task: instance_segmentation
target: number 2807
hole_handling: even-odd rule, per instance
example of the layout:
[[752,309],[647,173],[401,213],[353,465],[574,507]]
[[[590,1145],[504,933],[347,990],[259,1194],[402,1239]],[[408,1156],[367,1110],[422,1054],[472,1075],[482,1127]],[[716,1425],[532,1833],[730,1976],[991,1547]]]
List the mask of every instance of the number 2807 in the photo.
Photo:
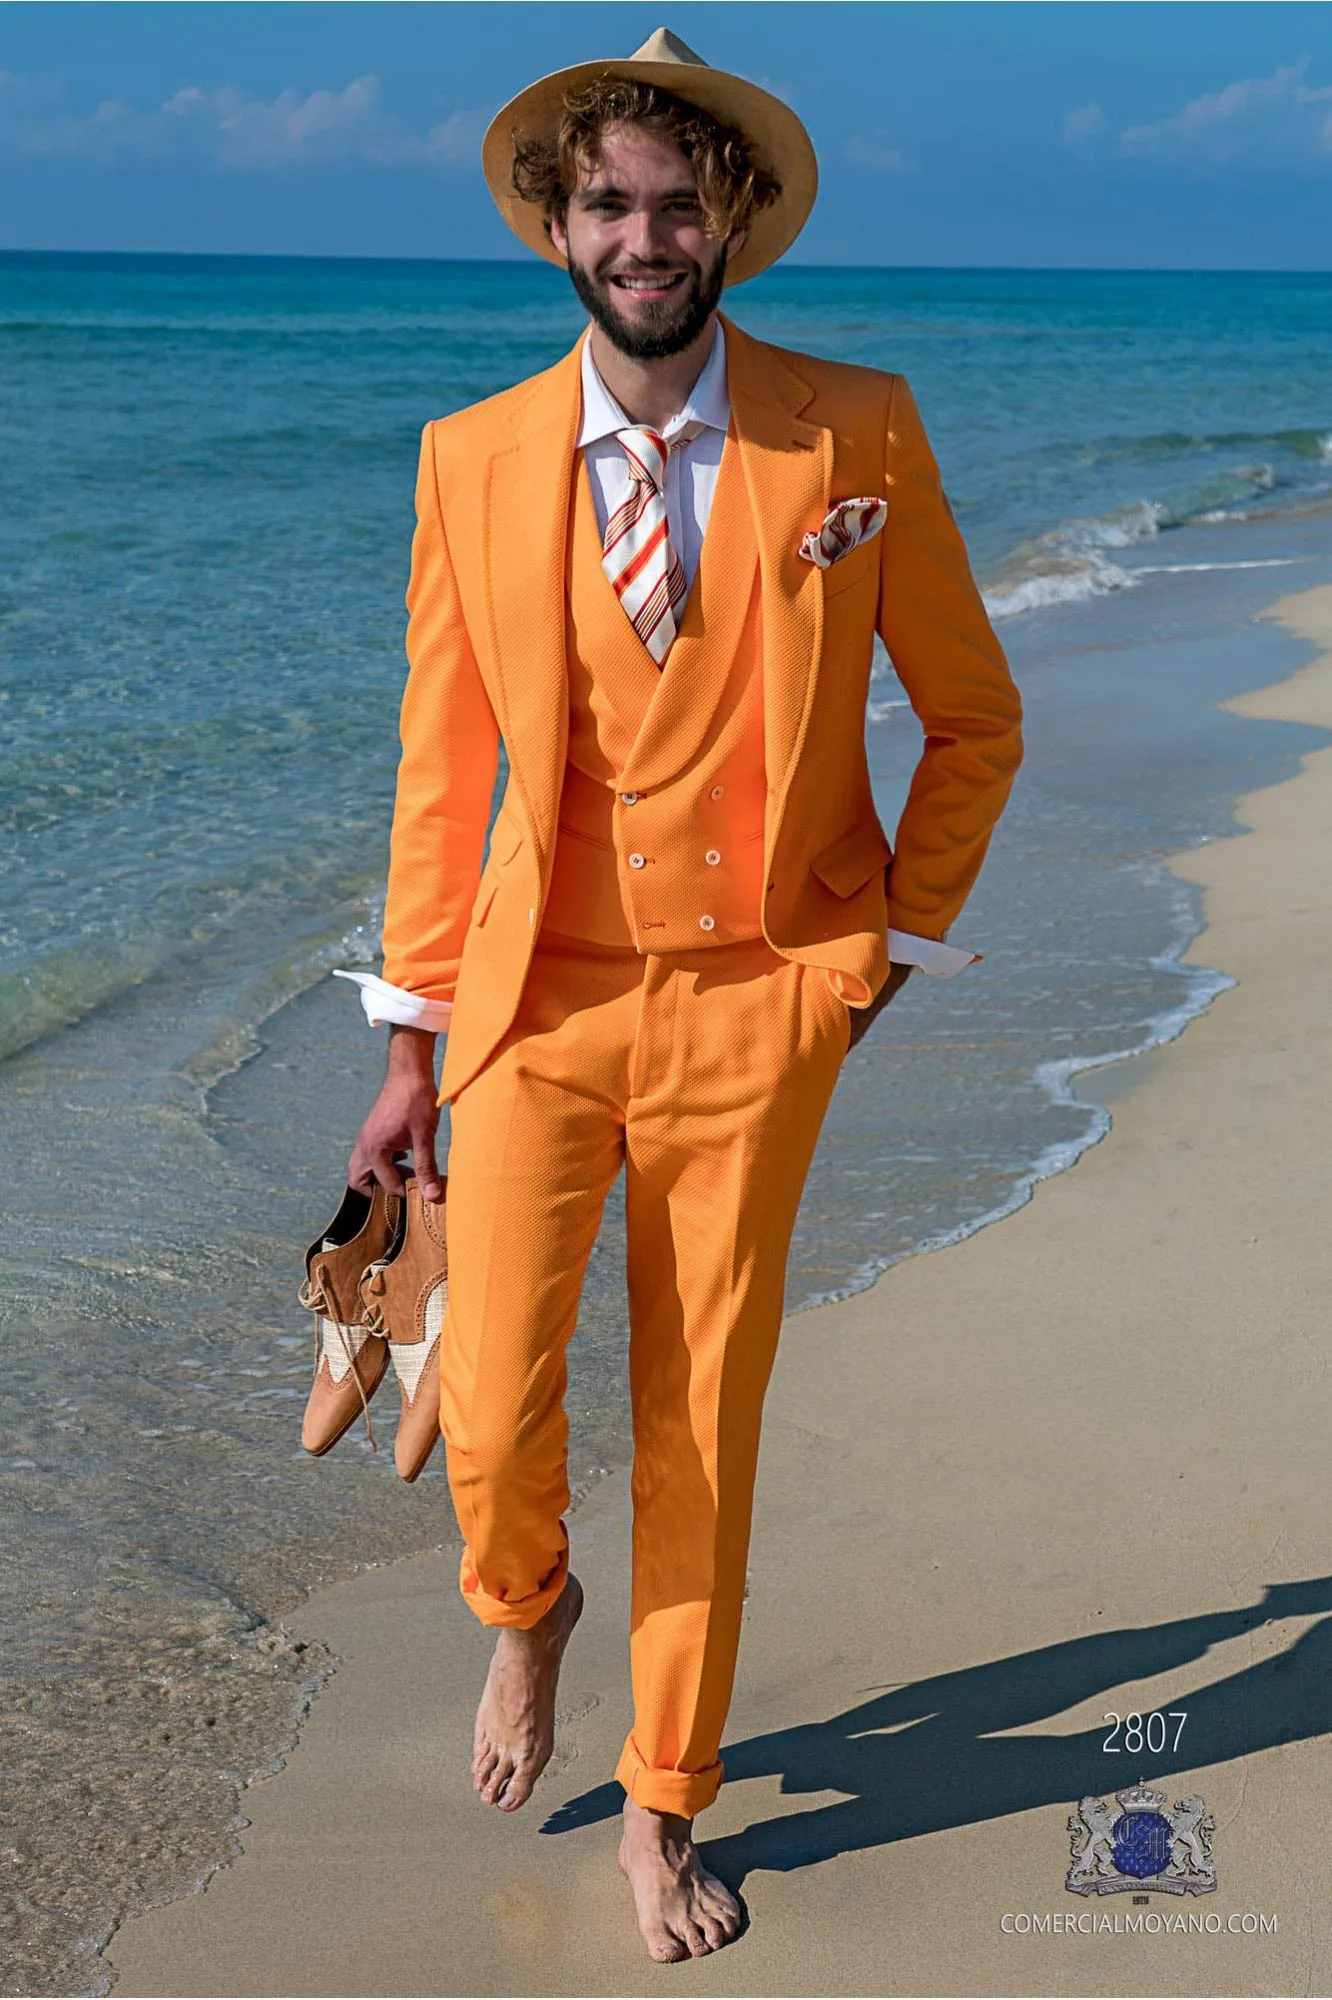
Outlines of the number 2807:
[[1136,1755],[1144,1749],[1155,1755],[1165,1752],[1170,1734],[1168,1723],[1176,1724],[1170,1746],[1171,1752],[1177,1751],[1187,1718],[1187,1711],[1151,1712],[1145,1715],[1134,1711],[1122,1717],[1116,1711],[1107,1711],[1102,1718],[1114,1725],[1101,1745],[1103,1753],[1118,1754],[1125,1751]]

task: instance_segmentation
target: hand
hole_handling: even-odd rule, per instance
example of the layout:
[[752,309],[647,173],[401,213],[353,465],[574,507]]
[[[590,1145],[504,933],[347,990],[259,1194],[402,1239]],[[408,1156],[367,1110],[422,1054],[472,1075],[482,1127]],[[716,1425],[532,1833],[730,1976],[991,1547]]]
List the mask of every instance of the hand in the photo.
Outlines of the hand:
[[889,977],[869,1007],[862,1009],[852,1009],[852,1022],[849,1048],[854,1047],[865,1034],[879,1014],[899,994],[914,968],[908,964],[894,963],[891,967]]
[[439,1119],[434,1068],[434,1033],[395,1024],[390,1030],[387,1074],[376,1101],[358,1133],[349,1162],[348,1183],[368,1193],[376,1182],[388,1192],[400,1194],[405,1190],[402,1174],[394,1163],[394,1155],[410,1148],[416,1176],[426,1201],[437,1202],[443,1199],[443,1186],[435,1158],[435,1135]]

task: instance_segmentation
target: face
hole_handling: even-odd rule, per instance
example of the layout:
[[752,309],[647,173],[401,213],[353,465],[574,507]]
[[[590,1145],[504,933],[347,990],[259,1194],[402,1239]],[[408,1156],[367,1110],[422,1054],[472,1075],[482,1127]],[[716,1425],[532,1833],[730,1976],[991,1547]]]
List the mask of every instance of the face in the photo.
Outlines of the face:
[[721,295],[727,259],[743,245],[744,231],[721,243],[707,235],[690,162],[676,145],[662,135],[638,125],[607,127],[596,164],[583,170],[564,219],[551,218],[551,239],[566,258],[574,288],[589,313],[616,348],[635,359],[660,358],[683,351],[701,334]]

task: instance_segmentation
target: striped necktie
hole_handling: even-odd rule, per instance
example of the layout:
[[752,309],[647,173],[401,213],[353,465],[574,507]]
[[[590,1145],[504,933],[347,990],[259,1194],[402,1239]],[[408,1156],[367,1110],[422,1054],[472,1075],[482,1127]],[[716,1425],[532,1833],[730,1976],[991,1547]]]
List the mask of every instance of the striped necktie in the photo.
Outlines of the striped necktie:
[[668,452],[700,434],[706,425],[694,420],[682,426],[668,443],[659,432],[646,427],[634,427],[615,433],[624,452],[633,484],[630,494],[607,521],[603,542],[603,569],[635,630],[659,668],[663,666],[677,629],[677,617],[687,594],[682,566],[671,542],[664,487]]

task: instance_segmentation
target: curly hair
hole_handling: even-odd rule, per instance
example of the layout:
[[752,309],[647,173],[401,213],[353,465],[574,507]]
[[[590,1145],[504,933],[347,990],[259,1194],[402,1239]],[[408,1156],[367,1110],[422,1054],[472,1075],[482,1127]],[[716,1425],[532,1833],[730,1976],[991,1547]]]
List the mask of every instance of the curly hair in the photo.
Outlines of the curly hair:
[[781,182],[760,159],[746,134],[661,86],[628,77],[607,75],[566,94],[558,124],[550,136],[525,140],[514,134],[513,187],[522,200],[544,206],[547,228],[553,215],[563,220],[582,169],[592,169],[599,158],[601,137],[609,127],[621,124],[643,125],[674,142],[692,165],[707,235],[720,241],[750,226],[755,215],[775,201],[782,192]]

